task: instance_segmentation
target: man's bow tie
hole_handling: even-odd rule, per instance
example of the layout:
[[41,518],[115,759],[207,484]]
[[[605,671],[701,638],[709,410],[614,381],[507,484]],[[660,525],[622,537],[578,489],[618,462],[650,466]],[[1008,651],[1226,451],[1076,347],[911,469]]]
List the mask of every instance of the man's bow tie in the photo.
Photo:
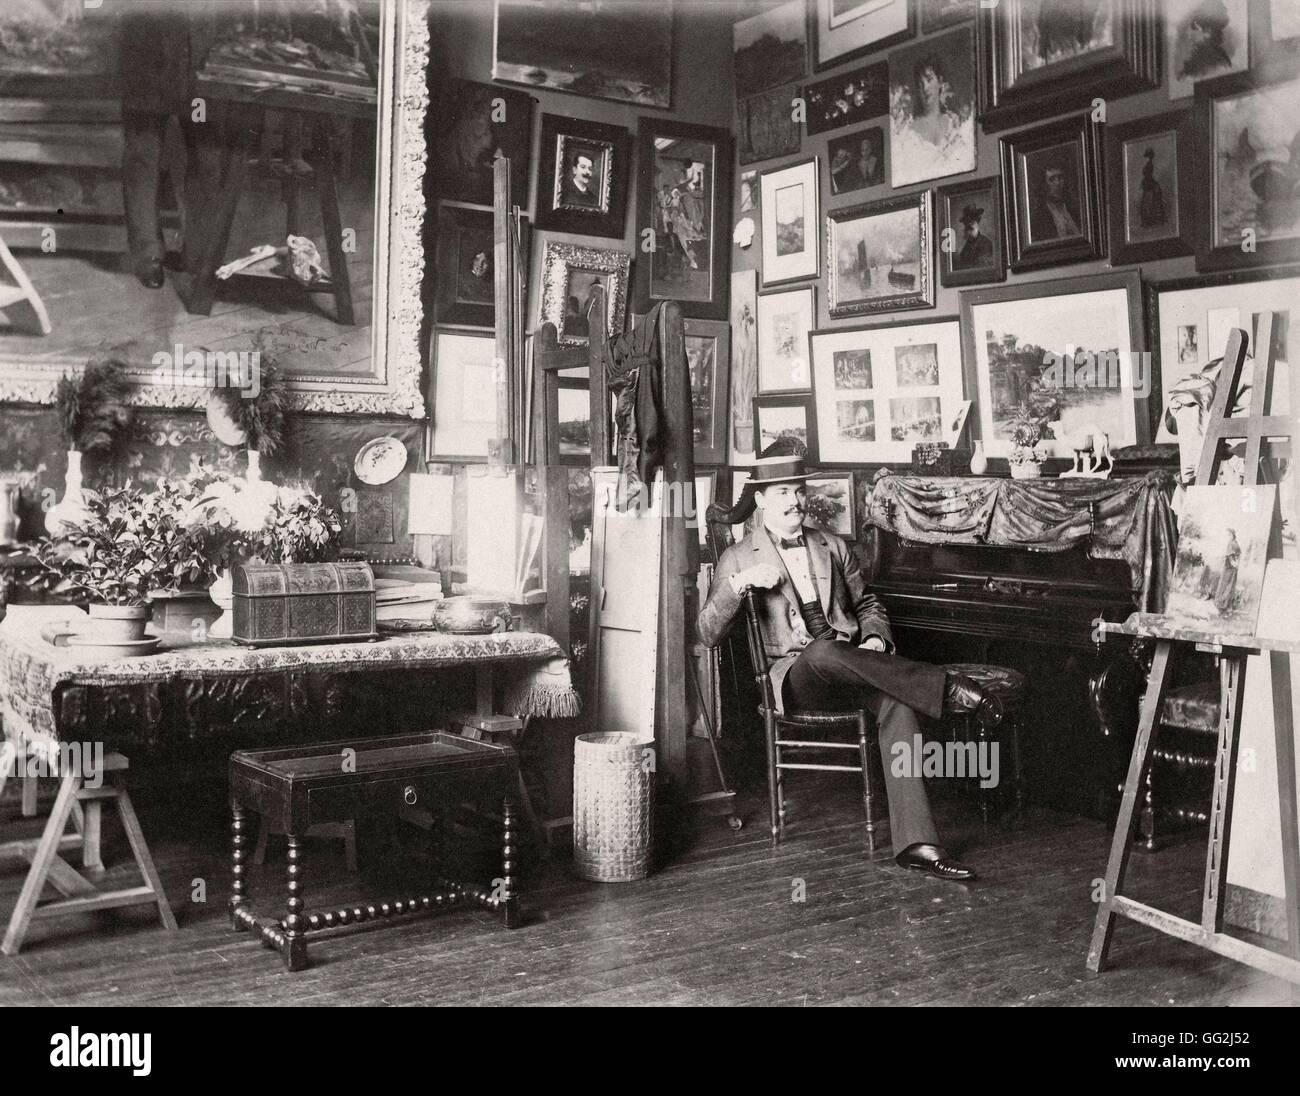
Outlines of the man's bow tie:
[[804,536],[800,535],[792,539],[780,538],[779,542],[781,549],[791,549],[805,546]]

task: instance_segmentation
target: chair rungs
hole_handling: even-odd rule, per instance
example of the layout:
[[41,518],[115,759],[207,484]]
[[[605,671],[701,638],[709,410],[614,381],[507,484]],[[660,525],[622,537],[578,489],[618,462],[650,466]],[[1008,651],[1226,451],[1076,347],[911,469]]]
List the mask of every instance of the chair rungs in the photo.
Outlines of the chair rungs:
[[777,739],[775,744],[779,747],[840,749],[860,750],[859,743],[807,741],[797,740],[787,740]]
[[863,769],[859,766],[852,766],[786,763],[781,762],[776,765],[778,770],[806,770],[829,771],[862,773]]

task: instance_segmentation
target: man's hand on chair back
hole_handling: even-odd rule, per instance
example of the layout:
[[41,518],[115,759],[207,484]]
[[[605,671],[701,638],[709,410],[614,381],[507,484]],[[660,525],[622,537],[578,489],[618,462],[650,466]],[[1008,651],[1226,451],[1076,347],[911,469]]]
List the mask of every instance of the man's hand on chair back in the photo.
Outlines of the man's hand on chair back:
[[738,572],[729,579],[736,593],[742,596],[750,587],[765,589],[774,588],[779,585],[782,580],[781,574],[777,567],[770,564],[758,564]]

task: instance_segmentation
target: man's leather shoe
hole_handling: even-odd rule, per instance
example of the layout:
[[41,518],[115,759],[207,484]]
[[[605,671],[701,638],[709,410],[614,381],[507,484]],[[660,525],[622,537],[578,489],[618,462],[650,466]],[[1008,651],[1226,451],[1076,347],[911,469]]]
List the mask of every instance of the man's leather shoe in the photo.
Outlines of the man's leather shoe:
[[945,855],[938,847],[928,844],[913,844],[896,856],[896,862],[899,866],[915,870],[924,871],[940,879],[959,881],[971,880],[975,878],[975,872],[958,861]]
[[988,692],[967,676],[956,673],[948,673],[946,682],[943,706],[943,715],[975,715],[987,726],[995,726],[1001,722],[1003,713],[1002,701],[995,695]]

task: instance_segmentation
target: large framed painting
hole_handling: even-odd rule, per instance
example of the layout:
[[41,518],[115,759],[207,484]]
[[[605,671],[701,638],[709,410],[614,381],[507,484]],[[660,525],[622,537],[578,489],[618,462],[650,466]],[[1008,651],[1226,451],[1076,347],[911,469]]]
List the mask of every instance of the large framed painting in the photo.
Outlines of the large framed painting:
[[1160,0],[1090,0],[1086,3],[1055,0],[1001,0],[996,5],[980,5],[976,20],[978,70],[979,116],[984,129],[991,132],[1092,105],[1095,98],[1114,98],[1156,88],[1160,75]]
[[1300,339],[1300,326],[1292,327],[1293,317],[1300,325],[1300,265],[1260,271],[1242,271],[1145,283],[1147,329],[1151,343],[1154,376],[1158,378],[1158,387],[1153,387],[1154,440],[1159,443],[1177,441],[1164,415],[1171,394],[1182,379],[1201,371],[1213,360],[1222,358],[1230,329],[1239,327],[1250,337],[1242,380],[1250,382],[1255,354],[1255,340],[1260,312],[1274,312],[1272,340],[1275,366],[1271,413],[1284,414],[1289,405],[1289,363],[1293,357],[1300,359],[1300,345],[1291,343],[1293,333]]
[[820,459],[826,466],[855,466],[863,463],[908,462],[916,445],[948,439],[947,426],[964,404],[960,327],[955,318],[819,330],[810,335],[810,353]]
[[793,106],[797,91],[795,84],[762,92],[744,99],[738,99],[736,105],[736,137],[739,162],[744,165],[798,153],[801,145],[802,130]]
[[752,269],[732,272],[730,300],[731,360],[731,421],[730,464],[739,465],[752,462],[756,456],[753,447],[752,399],[758,392],[757,339],[757,274]]
[[878,125],[868,127],[831,139],[828,143],[827,159],[829,167],[831,195],[836,196],[883,184],[885,175],[884,129]]
[[1086,113],[1000,138],[1003,192],[1007,202],[1008,263],[1013,272],[1101,259],[1106,255],[1105,223],[1101,211],[1101,171],[1100,126]]
[[888,65],[882,61],[833,77],[806,85],[802,91],[805,108],[807,132],[810,136],[882,116],[888,112]]
[[1300,146],[1300,79],[1294,76],[1277,83],[1259,83],[1252,74],[1235,74],[1196,85],[1197,163],[1212,174],[1207,185],[1198,186],[1200,229],[1196,242],[1198,270],[1219,270],[1300,260],[1300,201],[1296,198],[1295,155]]
[[[646,313],[657,301],[672,300],[679,302],[684,316],[713,319],[726,319],[730,260],[729,220],[732,189],[731,136],[723,129],[642,117],[638,126],[638,181],[637,236],[643,248],[635,273],[635,309]],[[653,245],[648,254],[643,250],[646,240]]]
[[755,397],[753,410],[755,451],[761,453],[769,446],[779,441],[795,444],[793,448],[811,464],[819,464],[817,433],[811,394],[760,395]]
[[783,83],[788,83],[802,78],[806,73],[808,15],[804,0],[789,0],[735,23],[733,30],[733,61],[736,98],[745,98]]
[[916,32],[916,12],[912,0],[811,0],[812,16],[814,23],[814,70],[820,72],[884,49],[914,36]]
[[431,355],[433,377],[430,459],[444,461],[479,461],[487,459],[489,442],[496,430],[496,401],[490,396],[495,390],[495,339],[493,334],[435,330]]
[[973,36],[969,28],[963,28],[892,51],[889,58],[890,90],[890,139],[891,185],[899,187],[936,178],[973,171],[976,166],[976,141]]
[[827,274],[829,314],[832,318],[934,306],[932,193],[926,190],[916,194],[893,197],[833,211],[827,213]]
[[[211,387],[238,362],[275,362],[287,379],[293,410],[425,418],[422,345],[428,40],[428,3],[355,0],[344,28],[321,18],[315,0],[287,0],[274,6],[212,5],[211,47],[190,91],[176,96],[156,52],[179,27],[166,5],[92,5],[30,0],[4,9],[0,69],[9,108],[8,141],[0,155],[0,233],[47,306],[51,331],[40,335],[0,323],[0,401],[51,404],[59,379],[104,352],[126,363],[134,405],[186,409],[205,407]],[[139,94],[157,94],[160,106],[138,132],[144,155],[179,124],[192,142],[191,168],[158,193],[121,176],[121,151],[67,136],[66,128],[14,119],[50,117],[47,96],[69,94],[100,100],[119,96],[95,84],[128,71]],[[320,184],[300,188],[294,239],[287,243],[285,179],[250,172],[231,211],[221,205],[223,162],[241,139],[238,127],[217,117],[254,98],[303,120],[281,131],[285,161]],[[177,346],[205,355],[202,377],[175,360]],[[208,103],[208,123],[191,125],[192,96]],[[26,17],[55,20],[33,35],[23,30]],[[337,136],[347,133],[346,156]]]
[[945,287],[1004,281],[1006,276],[1001,187],[997,176],[946,185],[937,189],[937,236],[939,243],[939,282]]
[[762,226],[762,282],[764,287],[817,277],[819,268],[818,248],[819,203],[818,159],[814,158],[762,172],[759,177]]
[[447,82],[438,105],[438,122],[433,163],[440,198],[486,206],[493,205],[493,169],[496,158],[503,156],[509,158],[512,199],[521,206],[527,205],[534,99],[526,93],[468,80],[454,80]]
[[699,465],[721,465],[726,463],[728,424],[727,416],[728,374],[730,359],[730,326],[728,322],[686,318],[683,322],[686,355],[690,379],[692,407],[692,431],[694,442],[694,460]]
[[673,24],[673,0],[656,3],[609,3],[604,0],[495,0],[493,79],[593,98],[616,100],[665,110],[671,106],[671,75]]
[[989,457],[1008,457],[1013,423],[1022,410],[1047,423],[1040,449],[1053,458],[1072,455],[1071,441],[1085,435],[1106,434],[1112,448],[1149,442],[1148,398],[1152,379],[1147,373],[1139,273],[1128,271],[967,290],[961,294],[961,326],[967,387],[979,407],[978,429]]
[[630,255],[624,251],[589,247],[547,240],[543,256],[541,322],[554,323],[560,345],[585,346],[589,341],[589,314],[593,287],[598,284],[604,288],[607,312],[606,321],[609,331],[622,332],[626,308]]
[[1166,0],[1165,9],[1166,50],[1169,97],[1175,99],[1191,96],[1199,80],[1247,70],[1249,60],[1249,0]]
[[808,390],[811,384],[807,355],[807,339],[816,322],[815,294],[811,285],[802,288],[770,290],[759,294],[757,316],[758,391],[765,394]]
[[1113,264],[1140,263],[1192,253],[1195,219],[1192,181],[1197,178],[1192,114],[1184,110],[1126,123],[1111,123],[1106,126],[1106,157],[1110,255]]
[[546,114],[542,116],[537,209],[537,225],[539,229],[622,239],[626,228],[626,205],[631,176],[631,135],[625,127]]
[[[438,324],[453,326],[493,327],[495,323],[495,270],[493,213],[486,210],[443,202],[438,207],[436,254],[437,278],[435,304],[435,319]],[[531,235],[527,218],[520,219],[521,264],[527,269]]]

